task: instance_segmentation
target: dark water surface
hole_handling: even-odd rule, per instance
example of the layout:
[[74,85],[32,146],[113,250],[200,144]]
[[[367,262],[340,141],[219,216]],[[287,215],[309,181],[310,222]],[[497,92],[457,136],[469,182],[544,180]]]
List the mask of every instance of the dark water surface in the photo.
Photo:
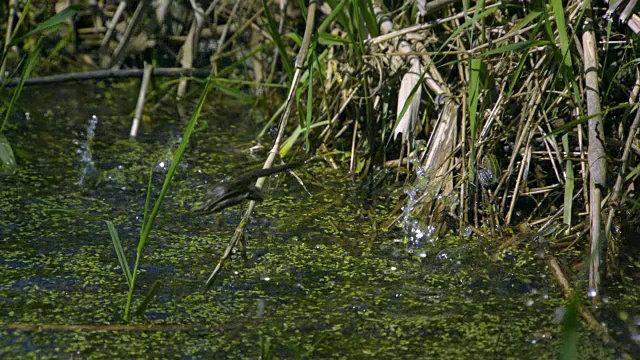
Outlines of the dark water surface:
[[[66,87],[27,89],[23,101],[31,116],[15,115],[6,134],[14,147],[19,167],[16,173],[0,179],[0,358],[358,358],[535,359],[556,358],[562,343],[558,315],[565,301],[540,259],[530,252],[513,250],[498,262],[487,252],[492,246],[475,240],[441,239],[427,245],[423,259],[409,257],[397,230],[373,229],[372,223],[385,220],[395,200],[382,196],[373,211],[365,211],[355,185],[345,179],[344,171],[334,172],[319,162],[297,172],[312,195],[307,194],[293,177],[283,175],[267,180],[267,200],[259,206],[248,228],[248,261],[234,257],[215,286],[206,292],[201,289],[234,231],[245,207],[231,208],[216,216],[194,217],[188,210],[209,184],[263,161],[246,151],[258,130],[242,107],[225,101],[206,107],[145,249],[133,305],[137,307],[156,280],[162,286],[142,315],[134,318],[126,330],[122,319],[127,289],[105,221],[114,221],[131,265],[135,257],[150,168],[154,170],[154,200],[164,180],[166,166],[186,124],[169,105],[152,114],[152,123],[145,123],[137,141],[128,138],[136,90],[124,85],[109,91],[96,84],[78,84]],[[615,352],[596,336],[583,331],[578,339],[581,359],[615,359]],[[87,142],[87,125],[94,114],[99,120],[93,141]],[[93,168],[81,158],[89,143]],[[637,309],[629,308],[628,315],[637,315]]]

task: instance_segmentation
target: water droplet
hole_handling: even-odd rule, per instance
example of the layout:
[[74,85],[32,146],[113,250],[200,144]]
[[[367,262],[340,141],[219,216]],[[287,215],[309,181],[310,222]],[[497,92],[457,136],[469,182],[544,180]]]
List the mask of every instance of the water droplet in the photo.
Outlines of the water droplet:
[[554,319],[556,323],[561,323],[563,319],[565,313],[565,309],[561,307],[559,307],[555,309],[555,314]]
[[264,315],[265,305],[265,300],[261,298],[257,300],[257,317],[260,318]]

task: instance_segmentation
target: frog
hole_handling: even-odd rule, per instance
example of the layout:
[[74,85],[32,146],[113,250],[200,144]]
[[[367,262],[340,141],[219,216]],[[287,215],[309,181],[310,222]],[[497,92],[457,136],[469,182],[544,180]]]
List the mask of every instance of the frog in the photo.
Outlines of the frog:
[[268,176],[300,166],[311,160],[305,160],[303,161],[296,161],[273,167],[254,170],[237,176],[228,177],[221,181],[203,196],[203,201],[195,204],[192,210],[193,213],[200,214],[210,214],[219,212],[227,208],[241,203],[246,200],[251,200],[260,202],[264,201],[264,196],[259,188],[254,185],[257,179]]
[[491,202],[492,192],[498,184],[501,176],[501,171],[498,160],[491,152],[482,157],[482,161],[478,166],[478,180],[481,186],[482,198],[482,202],[488,215],[488,220],[491,231],[491,235],[495,238],[495,230],[500,228],[500,215],[496,204]]
[[478,179],[480,183],[484,188],[491,189],[495,187],[498,183],[501,175],[500,167],[497,158],[492,154],[488,154],[483,157],[481,164],[478,165]]

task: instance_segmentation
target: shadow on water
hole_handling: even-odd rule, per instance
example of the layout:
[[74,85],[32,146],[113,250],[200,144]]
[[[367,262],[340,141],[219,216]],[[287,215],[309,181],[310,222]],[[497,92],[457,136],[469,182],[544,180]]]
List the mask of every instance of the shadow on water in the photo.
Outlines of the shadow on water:
[[[354,185],[316,163],[299,172],[311,196],[291,176],[279,175],[267,181],[267,200],[260,205],[248,229],[248,260],[235,257],[212,290],[201,292],[202,286],[228,242],[244,208],[230,208],[215,216],[195,217],[188,211],[210,184],[261,162],[246,151],[256,131],[240,105],[205,109],[147,245],[135,296],[138,303],[156,280],[162,285],[144,313],[125,327],[121,319],[127,289],[104,220],[114,221],[129,260],[135,255],[150,168],[154,170],[154,191],[159,191],[167,164],[185,126],[170,109],[152,115],[154,124],[145,124],[137,141],[127,139],[134,94],[126,85],[106,96],[98,85],[84,84],[80,87],[31,89],[25,94],[31,115],[15,116],[7,135],[12,142],[19,164],[17,172],[0,179],[0,272],[0,357],[104,357],[133,358],[137,357],[218,358],[226,357],[411,358],[555,358],[561,343],[556,313],[564,303],[561,292],[552,285],[542,264],[531,252],[511,250],[497,262],[487,253],[492,245],[446,237],[427,244],[419,257],[409,255],[399,232],[372,231],[371,221],[382,222],[394,201],[387,197],[372,212],[364,212],[354,194]],[[613,351],[585,332],[579,339],[584,358],[614,358]],[[86,215],[73,217],[67,211]],[[86,132],[94,124],[93,134]]]

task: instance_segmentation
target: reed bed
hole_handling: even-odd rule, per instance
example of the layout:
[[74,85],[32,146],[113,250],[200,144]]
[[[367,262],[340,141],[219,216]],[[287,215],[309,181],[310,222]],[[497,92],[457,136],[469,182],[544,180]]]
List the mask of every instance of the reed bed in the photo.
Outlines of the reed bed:
[[[565,1],[535,2],[482,1],[375,1],[335,0],[302,2],[213,0],[207,4],[144,0],[132,3],[99,1],[90,6],[43,5],[3,3],[0,8],[9,18],[2,28],[6,35],[2,52],[3,89],[15,84],[16,95],[27,80],[47,82],[46,73],[84,70],[87,76],[105,77],[151,64],[154,71],[183,75],[145,98],[159,104],[174,97],[189,102],[196,96],[189,82],[202,80],[184,74],[207,74],[212,91],[250,103],[253,117],[263,136],[276,124],[279,133],[265,166],[271,166],[277,154],[286,159],[296,153],[312,153],[364,180],[382,167],[395,171],[395,180],[416,193],[409,216],[437,229],[435,236],[453,232],[465,237],[470,232],[494,242],[496,253],[513,246],[532,247],[544,258],[569,298],[575,293],[572,285],[584,279],[595,302],[604,277],[615,276],[619,259],[640,228],[636,195],[640,171],[638,138],[640,81],[635,37],[640,19],[633,11],[634,0],[610,7],[604,2]],[[581,249],[588,271],[569,275],[559,267],[556,255],[570,249]],[[245,218],[229,246],[233,250],[241,240]],[[399,209],[385,226],[397,226],[402,218]],[[6,115],[12,111],[15,99],[2,105]],[[406,208],[409,195],[404,195],[396,209]],[[142,231],[147,234],[153,221],[152,215]],[[126,277],[132,285],[135,271]]]

